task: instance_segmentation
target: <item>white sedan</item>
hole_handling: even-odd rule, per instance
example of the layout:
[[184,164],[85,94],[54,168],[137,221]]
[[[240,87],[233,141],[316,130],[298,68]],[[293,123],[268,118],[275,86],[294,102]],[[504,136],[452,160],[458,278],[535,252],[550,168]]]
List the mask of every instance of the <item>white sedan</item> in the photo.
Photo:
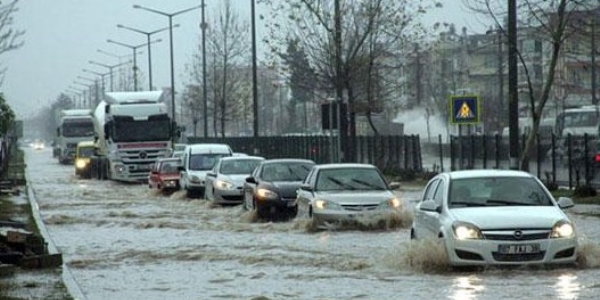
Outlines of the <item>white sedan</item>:
[[577,240],[574,226],[562,209],[575,206],[571,198],[561,197],[556,201],[540,180],[527,172],[506,170],[468,170],[442,173],[431,179],[425,187],[421,201],[415,206],[413,224],[411,230],[411,239],[442,239],[451,266],[459,266],[533,264],[568,264],[576,262]]

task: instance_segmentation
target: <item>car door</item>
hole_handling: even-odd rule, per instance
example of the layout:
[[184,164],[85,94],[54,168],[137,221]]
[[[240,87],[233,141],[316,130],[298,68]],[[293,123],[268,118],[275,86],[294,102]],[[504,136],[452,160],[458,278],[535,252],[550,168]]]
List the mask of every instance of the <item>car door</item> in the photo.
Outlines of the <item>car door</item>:
[[158,183],[158,171],[160,166],[160,162],[159,161],[155,163],[149,173],[149,186],[152,188],[156,188]]
[[[244,207],[250,210],[253,210],[254,208],[253,198],[254,192],[258,183],[259,179],[259,175],[262,171],[263,166],[262,164],[255,168],[255,169],[252,174],[248,177],[244,183],[243,187],[244,193]],[[248,182],[249,178],[253,178],[251,179],[255,182]]]
[[[308,174],[306,178],[303,181],[300,189],[298,189],[296,203],[297,201],[298,212],[298,216],[308,216],[308,214],[312,200],[314,199],[314,191],[316,179],[318,176],[318,172],[314,167]],[[303,189],[302,186],[307,186],[310,190]]]
[[428,223],[431,222],[431,215],[435,213],[435,212],[426,211],[421,208],[421,205],[426,201],[433,200],[436,189],[441,180],[437,178],[430,181],[425,188],[421,201],[416,206],[414,212],[414,224],[413,228],[415,235],[419,238],[431,237],[433,234],[430,230],[432,225]]
[[219,159],[215,165],[212,170],[207,173],[205,177],[205,195],[207,199],[212,199],[212,196],[214,192],[213,184],[218,176],[218,169],[219,171],[221,165],[221,161]]

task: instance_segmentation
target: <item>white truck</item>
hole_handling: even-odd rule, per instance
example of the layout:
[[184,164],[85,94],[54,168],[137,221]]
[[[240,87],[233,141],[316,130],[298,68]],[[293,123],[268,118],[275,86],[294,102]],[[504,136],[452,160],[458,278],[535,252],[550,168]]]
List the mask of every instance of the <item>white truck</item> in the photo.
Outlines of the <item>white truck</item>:
[[61,110],[57,117],[57,121],[56,138],[54,142],[53,156],[56,157],[61,164],[65,164],[72,163],[75,155],[77,144],[82,141],[93,140],[94,134],[94,128],[92,116],[92,111],[89,109],[67,109],[65,110]]
[[143,91],[141,92],[116,92],[106,93],[104,99],[99,103],[94,112],[94,119],[96,152],[91,159],[91,172],[92,178],[129,182],[138,182],[147,180],[149,171],[157,159],[169,156],[172,148],[172,124],[164,99],[166,94],[162,91]]

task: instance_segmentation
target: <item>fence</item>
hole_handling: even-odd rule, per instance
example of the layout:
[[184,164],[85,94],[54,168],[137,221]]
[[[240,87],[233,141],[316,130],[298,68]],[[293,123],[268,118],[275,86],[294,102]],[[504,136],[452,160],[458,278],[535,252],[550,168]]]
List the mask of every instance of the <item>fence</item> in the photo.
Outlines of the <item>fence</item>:
[[[600,180],[596,179],[597,172],[600,162],[595,162],[595,156],[597,152],[596,138],[588,135],[580,136],[568,136],[563,139],[553,135],[544,139],[539,136],[536,137],[535,145],[529,154],[530,159],[528,170],[539,178],[550,183],[568,185],[570,189],[583,183],[587,185],[600,186]],[[428,163],[432,164],[434,170],[441,171],[472,169],[509,169],[509,142],[507,138],[499,135],[490,136],[482,135],[470,135],[466,136],[451,136],[449,144],[444,144],[440,135],[437,143],[424,143],[423,152],[431,158]],[[521,136],[518,148],[520,152],[524,151],[526,136]]]
[[[278,158],[303,158],[310,159],[320,164],[332,162],[332,151],[336,151],[337,137],[332,137],[320,135],[308,135],[303,136],[251,137],[232,137],[218,138],[214,137],[204,138],[188,138],[188,143],[226,143],[236,152],[241,152],[254,155],[259,155],[269,159]],[[357,136],[355,151],[356,162],[373,164],[386,172],[402,173],[408,171],[417,173],[422,171],[422,160],[419,135],[393,136]]]

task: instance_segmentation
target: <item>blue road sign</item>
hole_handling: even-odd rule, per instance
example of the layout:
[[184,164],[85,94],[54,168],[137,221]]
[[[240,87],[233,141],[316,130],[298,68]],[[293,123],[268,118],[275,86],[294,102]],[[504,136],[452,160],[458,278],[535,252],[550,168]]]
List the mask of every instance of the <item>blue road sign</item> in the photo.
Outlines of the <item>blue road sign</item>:
[[450,122],[453,124],[476,124],[480,122],[480,104],[478,96],[452,96],[450,103]]

